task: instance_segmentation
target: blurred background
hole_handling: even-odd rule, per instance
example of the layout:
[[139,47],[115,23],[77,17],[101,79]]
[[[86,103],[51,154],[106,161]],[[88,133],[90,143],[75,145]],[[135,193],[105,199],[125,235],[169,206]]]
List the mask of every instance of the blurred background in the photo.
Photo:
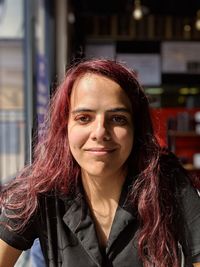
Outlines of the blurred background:
[[0,186],[16,176],[17,172],[26,164],[32,162],[33,135],[38,138],[40,134],[45,113],[47,109],[49,98],[62,78],[68,65],[83,58],[98,57],[116,59],[125,63],[136,71],[139,79],[149,97],[154,122],[157,136],[162,146],[167,146],[180,157],[185,167],[191,172],[196,174],[200,174],[200,0],[170,0],[166,1],[152,0],[51,0],[0,0]]

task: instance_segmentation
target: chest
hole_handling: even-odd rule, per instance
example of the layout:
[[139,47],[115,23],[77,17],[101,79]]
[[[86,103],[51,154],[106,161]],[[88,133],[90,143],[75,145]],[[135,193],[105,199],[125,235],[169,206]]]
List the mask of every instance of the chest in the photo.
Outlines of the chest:
[[120,266],[127,267],[136,266],[140,267],[142,265],[138,257],[136,241],[136,232],[138,228],[138,224],[134,216],[123,208],[119,207],[117,209],[111,225],[104,252],[102,253],[99,238],[93,216],[91,214],[89,208],[85,207],[83,208],[81,204],[73,203],[69,209],[63,213],[59,203],[54,202],[53,206],[46,203],[45,213],[46,213],[42,223],[40,238],[41,242],[48,266],[53,267],[62,267],[66,266],[75,267],[90,267],[111,266],[115,267]]
[[105,206],[101,208],[97,208],[91,207],[91,213],[92,219],[95,225],[95,228],[98,239],[99,245],[104,248],[106,248],[109,237],[113,223],[116,214],[117,206],[119,206],[115,203],[110,203],[113,205],[108,205],[108,207],[106,209]]

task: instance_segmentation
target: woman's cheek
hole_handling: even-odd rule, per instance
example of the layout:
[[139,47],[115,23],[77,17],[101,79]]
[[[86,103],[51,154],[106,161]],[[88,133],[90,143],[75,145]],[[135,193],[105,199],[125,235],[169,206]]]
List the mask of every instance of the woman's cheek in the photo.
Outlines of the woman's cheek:
[[71,148],[74,147],[74,148],[77,147],[81,147],[83,145],[87,138],[86,136],[87,136],[86,132],[81,128],[82,129],[75,127],[73,129],[73,127],[68,129],[68,136],[69,144]]
[[114,130],[114,136],[117,137],[118,140],[122,140],[126,139],[127,141],[127,137],[130,141],[130,142],[132,141],[131,138],[131,136],[133,140],[133,132],[132,128],[117,128],[117,126]]

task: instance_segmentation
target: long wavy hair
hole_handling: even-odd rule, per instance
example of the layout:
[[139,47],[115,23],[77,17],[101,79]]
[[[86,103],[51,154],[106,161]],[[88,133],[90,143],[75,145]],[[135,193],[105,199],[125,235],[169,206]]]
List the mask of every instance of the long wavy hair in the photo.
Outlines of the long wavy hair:
[[67,129],[70,105],[70,97],[74,83],[77,78],[87,73],[93,73],[107,77],[119,84],[128,96],[132,104],[134,132],[134,142],[131,154],[128,159],[129,175],[134,176],[130,199],[132,204],[137,211],[140,226],[138,232],[138,248],[139,254],[145,266],[168,267],[178,267],[179,265],[176,228],[175,214],[177,210],[176,203],[174,196],[174,188],[172,184],[168,169],[165,165],[161,166],[162,158],[167,156],[161,156],[161,150],[154,134],[148,100],[142,88],[138,82],[136,73],[120,63],[111,60],[97,59],[83,61],[74,65],[67,70],[65,78],[52,97],[43,135],[39,142],[34,149],[34,159],[32,165],[25,167],[19,175],[8,185],[2,190],[1,197],[1,206],[6,208],[3,210],[17,210],[14,214],[7,214],[8,217],[20,219],[21,223],[16,230],[20,230],[26,225],[37,209],[40,195],[52,193],[64,194],[66,195],[73,191],[76,186],[77,179],[80,174],[80,167],[73,158],[69,149]]

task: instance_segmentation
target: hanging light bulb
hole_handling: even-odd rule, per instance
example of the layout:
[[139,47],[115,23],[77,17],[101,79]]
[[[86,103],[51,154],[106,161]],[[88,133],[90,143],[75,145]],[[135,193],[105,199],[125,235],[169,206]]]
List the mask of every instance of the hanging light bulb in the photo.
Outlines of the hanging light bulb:
[[142,19],[143,15],[142,7],[140,1],[141,0],[135,0],[134,9],[132,14],[134,19],[137,20],[138,20]]
[[198,31],[200,31],[200,10],[198,10],[197,13],[196,19],[195,26]]

